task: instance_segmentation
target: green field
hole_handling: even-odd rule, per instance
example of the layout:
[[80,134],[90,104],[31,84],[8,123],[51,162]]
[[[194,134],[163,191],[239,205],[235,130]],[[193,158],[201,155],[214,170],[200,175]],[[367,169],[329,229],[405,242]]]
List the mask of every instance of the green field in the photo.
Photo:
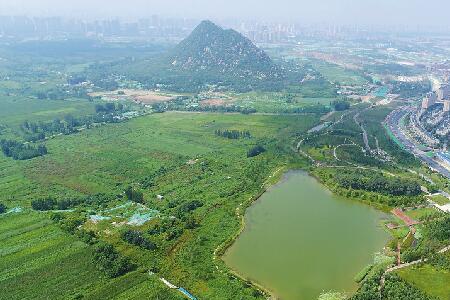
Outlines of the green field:
[[63,299],[96,299],[100,298],[105,299],[139,299],[160,294],[174,298],[181,298],[176,294],[166,290],[155,277],[150,277],[145,273],[135,271],[115,280],[110,280],[97,270],[92,262],[92,251],[89,246],[64,232],[44,215],[27,211],[22,213],[5,215],[0,218],[0,286],[3,290],[0,299]]
[[421,209],[409,210],[404,213],[413,219],[418,220],[419,220],[428,216],[431,216],[436,214],[439,212],[434,208],[419,208]]
[[[328,122],[321,131],[308,133],[309,129],[321,123],[320,118],[331,110],[331,101],[344,99],[336,93],[340,85],[351,85],[350,90],[364,91],[367,81],[361,73],[320,61],[305,60],[304,80],[300,77],[280,88],[268,84],[257,91],[243,81],[232,79],[241,89],[226,90],[219,86],[204,86],[201,80],[196,83],[187,78],[172,78],[189,90],[170,102],[143,106],[128,102],[120,108],[106,109],[109,105],[89,97],[90,92],[144,87],[160,89],[139,76],[148,74],[148,64],[142,63],[168,46],[139,43],[105,42],[89,46],[90,41],[36,41],[0,46],[0,77],[0,141],[4,138],[0,160],[0,210],[7,210],[0,218],[0,299],[184,299],[180,292],[169,288],[159,278],[165,278],[175,285],[186,289],[199,299],[268,299],[262,289],[232,273],[220,258],[240,231],[245,210],[289,169],[307,170],[335,194],[371,205],[388,212],[394,207],[423,204],[423,194],[413,194],[419,184],[431,188],[419,173],[424,173],[437,183],[436,188],[449,191],[447,181],[425,169],[417,160],[398,146],[381,123],[394,106],[370,107],[364,104],[353,104],[347,110],[329,115]],[[426,266],[401,275],[410,283],[441,298],[447,292],[448,273]],[[446,235],[434,227],[434,233],[440,240],[432,240],[425,223],[418,228],[418,247],[443,246]],[[373,281],[363,280],[358,299],[374,299],[365,293],[378,290],[379,278]],[[365,126],[372,149],[379,145],[384,155],[364,152],[361,125]],[[408,212],[414,218],[426,217],[434,212],[427,208]],[[105,244],[116,256],[112,262],[98,253]],[[48,150],[36,156],[12,156],[18,152],[30,152],[39,147]],[[408,233],[407,227],[391,231],[394,242]],[[372,277],[388,264],[377,262],[366,278]],[[112,273],[116,263],[123,261],[128,267],[122,272]],[[389,243],[383,256],[394,254],[394,243]],[[358,113],[363,124],[359,124],[352,118]],[[201,102],[206,99],[214,100],[210,106]],[[75,124],[68,114],[81,121]],[[22,125],[26,121],[43,124]],[[432,221],[443,221],[440,214]],[[371,179],[379,184],[369,186]],[[365,288],[367,281],[375,286]],[[44,208],[41,203],[54,203]],[[117,77],[123,70],[127,76]],[[311,233],[306,227],[301,233]],[[137,61],[130,65],[130,57]],[[316,269],[311,259],[311,270]]]
[[438,195],[430,197],[431,200],[440,205],[445,205],[450,203],[450,200],[446,197],[442,195]]
[[448,300],[450,295],[450,285],[448,284],[450,281],[450,271],[439,270],[427,264],[420,267],[415,267],[403,269],[397,272],[399,275],[408,282],[430,295],[438,298],[444,300]]
[[328,97],[322,97],[316,98],[308,97],[304,97],[300,94],[293,94],[292,98],[287,98],[285,93],[274,93],[252,92],[239,94],[233,102],[233,104],[248,108],[255,108],[258,112],[269,113],[278,113],[289,112],[297,109],[319,105],[323,105],[329,107],[331,102],[336,98]]
[[360,86],[368,83],[367,79],[361,76],[358,72],[343,68],[343,67],[333,64],[322,61],[314,60],[313,63],[313,67],[324,76],[327,80],[346,86]]
[[54,118],[61,118],[69,114],[76,116],[90,114],[94,113],[94,106],[95,104],[86,100],[73,99],[73,101],[51,100],[47,99],[43,100],[32,99],[21,96],[2,96],[0,100],[0,124],[11,126],[18,126],[26,120],[33,121],[50,121]]
[[[292,135],[304,132],[318,121],[318,116],[310,115],[289,116],[237,115],[182,113],[166,113],[137,118],[125,123],[107,125],[68,136],[63,136],[47,141],[49,155],[26,161],[14,161],[2,156],[0,160],[2,176],[0,182],[0,197],[8,207],[20,206],[28,209],[31,200],[52,196],[57,199],[73,198],[100,193],[108,194],[111,200],[106,209],[124,203],[119,196],[128,185],[138,186],[149,177],[154,178],[150,187],[142,188],[146,206],[159,211],[162,219],[175,214],[177,207],[171,208],[168,203],[183,203],[189,200],[200,200],[204,205],[192,214],[198,224],[197,229],[185,230],[173,240],[167,241],[163,235],[154,237],[158,251],[143,251],[122,241],[119,236],[123,229],[112,226],[108,220],[95,224],[89,221],[82,227],[98,232],[98,237],[112,243],[143,270],[157,267],[159,276],[163,276],[176,284],[194,292],[200,299],[231,299],[233,294],[245,298],[258,298],[253,289],[240,280],[230,280],[226,274],[226,268],[220,260],[213,264],[212,254],[215,248],[235,233],[239,227],[239,221],[234,215],[235,208],[260,191],[261,186],[274,171],[291,162],[284,149],[290,149]],[[113,295],[111,288],[103,288],[112,284],[109,280],[98,284],[94,281],[80,277],[79,281],[89,285],[74,283],[86,297],[97,291],[99,296]],[[214,135],[215,129],[250,130],[252,139],[231,140]],[[269,151],[255,158],[247,158],[247,150],[256,144],[262,144]],[[74,242],[81,249],[72,255],[88,256],[89,249],[82,243],[66,235],[68,243]],[[159,221],[155,219],[135,229],[146,231]],[[29,221],[31,227],[40,222],[50,223],[44,213],[39,220]],[[37,268],[33,274],[39,277],[45,268],[35,261]],[[62,234],[54,225],[48,224],[46,228],[58,235]],[[49,262],[50,267],[66,263],[62,257],[61,261]],[[8,280],[22,280],[19,274],[12,274]],[[139,293],[147,292],[145,288],[136,287],[132,290]],[[164,195],[165,201],[156,200],[157,193]],[[148,280],[147,276],[139,275],[136,281]],[[48,242],[50,248],[61,238],[56,237],[54,241]],[[215,265],[224,270],[224,274],[216,271]],[[97,273],[80,270],[93,277]],[[16,265],[20,259],[12,256],[12,260]],[[82,210],[72,214],[84,216]],[[130,273],[121,280],[137,275]],[[153,292],[148,292],[151,298],[156,296]],[[87,262],[79,267],[88,268]],[[43,250],[42,255],[48,255],[47,250]],[[158,173],[164,165],[164,173]],[[27,239],[16,238],[26,243]],[[25,212],[24,217],[31,213]]]

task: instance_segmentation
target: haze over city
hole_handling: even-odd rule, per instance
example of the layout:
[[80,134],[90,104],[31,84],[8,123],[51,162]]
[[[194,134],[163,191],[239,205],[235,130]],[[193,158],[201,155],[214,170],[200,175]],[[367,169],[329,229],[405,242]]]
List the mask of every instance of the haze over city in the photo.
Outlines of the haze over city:
[[0,0],[0,299],[97,300],[144,299],[197,300],[450,300],[450,69],[450,0],[16,0]]
[[156,14],[173,17],[200,18],[235,18],[301,22],[308,23],[324,23],[374,25],[385,25],[389,24],[415,26],[445,26],[450,25],[450,21],[447,17],[447,13],[450,8],[450,2],[443,0],[431,0],[427,1],[417,0],[320,0],[316,1],[302,0],[286,0],[270,1],[248,0],[243,1],[235,0],[187,0],[183,1],[175,0],[152,0],[148,1],[142,0],[116,1],[100,0],[92,1],[86,0],[70,1],[48,0],[3,0],[0,4],[0,15],[64,16],[80,18],[109,18],[113,17],[132,18],[147,17]]

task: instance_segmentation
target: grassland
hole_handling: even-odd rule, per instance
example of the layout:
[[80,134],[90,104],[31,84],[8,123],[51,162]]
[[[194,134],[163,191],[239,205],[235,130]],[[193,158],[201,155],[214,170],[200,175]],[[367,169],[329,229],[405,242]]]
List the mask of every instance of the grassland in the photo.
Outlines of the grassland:
[[64,232],[44,215],[33,212],[27,211],[22,213],[5,215],[0,218],[0,287],[2,287],[1,299],[79,299],[83,296],[87,299],[98,299],[99,295],[104,299],[140,299],[149,295],[156,295],[162,291],[164,295],[177,298],[176,294],[164,289],[156,279],[148,276],[147,274],[136,271],[113,281],[108,280],[101,272],[96,269],[92,261],[92,251],[89,246]]
[[398,271],[398,274],[405,280],[411,284],[417,287],[421,290],[427,293],[428,295],[436,297],[440,299],[445,300],[449,299],[450,293],[450,285],[448,284],[450,281],[450,272],[447,270],[440,270],[433,267],[430,265],[426,264],[419,267],[412,267],[404,269]]
[[431,200],[440,205],[445,205],[450,203],[450,200],[446,197],[442,195],[436,195],[429,198],[431,199]]
[[248,108],[255,108],[258,112],[269,113],[279,113],[293,111],[293,110],[318,105],[323,105],[329,107],[331,102],[336,98],[328,97],[318,97],[320,98],[304,97],[298,93],[292,95],[292,97],[286,97],[286,93],[274,93],[252,92],[239,94],[233,102],[233,104]]
[[358,72],[346,69],[340,66],[318,60],[313,60],[312,63],[313,67],[319,72],[328,80],[335,83],[346,86],[360,86],[368,83],[367,79],[361,76]]
[[[112,199],[106,209],[125,202],[119,196],[128,185],[140,186],[148,177],[152,177],[152,185],[142,189],[146,206],[159,211],[162,219],[176,214],[176,208],[171,208],[168,203],[182,203],[192,200],[200,200],[204,205],[192,214],[198,224],[195,229],[183,230],[180,236],[168,241],[162,236],[153,237],[158,246],[157,251],[144,251],[121,240],[120,234],[128,226],[116,227],[107,221],[95,223],[88,221],[82,226],[98,233],[98,237],[111,243],[122,253],[131,258],[140,270],[157,269],[159,275],[191,291],[201,299],[213,299],[260,298],[259,294],[244,282],[228,277],[225,265],[220,261],[213,262],[213,251],[239,229],[239,220],[235,215],[235,209],[242,203],[246,203],[261,190],[261,186],[274,171],[297,160],[290,155],[292,142],[291,137],[304,132],[318,121],[319,116],[313,115],[281,116],[185,113],[164,113],[134,119],[125,123],[107,125],[67,136],[63,136],[47,141],[49,155],[26,161],[14,161],[1,156],[0,198],[9,207],[21,206],[27,210],[32,200],[52,196],[57,199],[73,198],[100,193],[108,194]],[[146,274],[135,271],[115,280],[80,278],[75,282],[87,282],[77,288],[68,287],[72,294],[81,294],[88,298],[108,297],[123,298],[145,294],[153,300],[162,288],[162,299],[172,299],[171,292],[158,282],[154,282],[154,291],[147,290],[152,281]],[[72,254],[89,258],[89,247],[69,236],[61,240],[62,232],[51,223],[46,230],[56,235],[55,239],[47,242],[49,249],[42,250],[42,255],[49,255],[54,247],[64,239],[79,246],[79,252]],[[252,139],[231,140],[214,135],[217,129],[250,130]],[[58,263],[69,270],[71,265],[62,257],[57,257],[44,268],[38,261],[34,264],[38,267],[31,276],[38,277],[49,268],[57,268]],[[257,144],[263,145],[269,151],[255,158],[247,158],[247,150]],[[80,273],[98,278],[96,271],[88,271],[93,266],[87,262],[80,264]],[[45,213],[29,220],[31,228],[42,222],[48,223],[48,217]],[[0,282],[0,286],[7,286],[22,279],[20,274],[12,274],[8,280]],[[156,218],[142,226],[133,228],[146,232],[160,219]],[[10,256],[11,264],[20,264],[21,256]],[[76,269],[67,274],[67,286],[71,282],[70,278],[76,274]],[[60,278],[66,271],[62,269],[51,278]],[[11,248],[16,242],[28,240],[16,236],[16,241],[11,241]],[[165,196],[164,201],[156,200],[157,193]],[[72,214],[85,215],[85,211],[81,210]],[[163,166],[166,170],[158,174]],[[25,212],[24,216],[35,213]]]
[[29,98],[22,96],[2,96],[0,100],[0,124],[12,127],[16,127],[26,120],[33,121],[50,121],[54,118],[61,118],[69,114],[76,116],[91,114],[93,113],[95,104],[86,100],[73,99],[73,101],[51,100],[38,100]]

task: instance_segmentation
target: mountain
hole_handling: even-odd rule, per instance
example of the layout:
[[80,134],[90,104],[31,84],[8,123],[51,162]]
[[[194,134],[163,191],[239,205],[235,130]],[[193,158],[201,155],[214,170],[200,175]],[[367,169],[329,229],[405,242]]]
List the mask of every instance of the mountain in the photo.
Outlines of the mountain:
[[136,60],[129,58],[116,62],[93,67],[89,78],[99,86],[114,82],[114,78],[104,78],[112,73],[140,82],[147,88],[155,88],[181,92],[197,92],[214,87],[218,89],[242,92],[254,90],[282,90],[285,86],[298,84],[303,77],[303,70],[292,69],[283,62],[275,64],[267,54],[252,43],[249,39],[232,29],[224,29],[209,21],[202,21],[189,36],[173,48],[164,53],[143,59]]
[[228,75],[242,77],[255,77],[260,79],[280,76],[280,71],[267,54],[256,46],[247,38],[236,31],[231,29],[226,30],[209,21],[202,21],[187,38],[178,44],[169,56],[169,61],[174,69],[183,70],[194,72],[215,72]]

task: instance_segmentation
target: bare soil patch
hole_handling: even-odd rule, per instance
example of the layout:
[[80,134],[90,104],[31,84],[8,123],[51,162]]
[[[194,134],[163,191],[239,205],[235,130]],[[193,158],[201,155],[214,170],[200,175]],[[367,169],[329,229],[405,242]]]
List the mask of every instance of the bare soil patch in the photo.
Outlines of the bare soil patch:
[[173,100],[177,95],[170,95],[148,90],[121,89],[120,90],[105,92],[96,92],[88,94],[93,97],[101,97],[107,100],[113,101],[117,101],[123,99],[130,100],[134,101],[138,103],[148,104],[165,102]]

